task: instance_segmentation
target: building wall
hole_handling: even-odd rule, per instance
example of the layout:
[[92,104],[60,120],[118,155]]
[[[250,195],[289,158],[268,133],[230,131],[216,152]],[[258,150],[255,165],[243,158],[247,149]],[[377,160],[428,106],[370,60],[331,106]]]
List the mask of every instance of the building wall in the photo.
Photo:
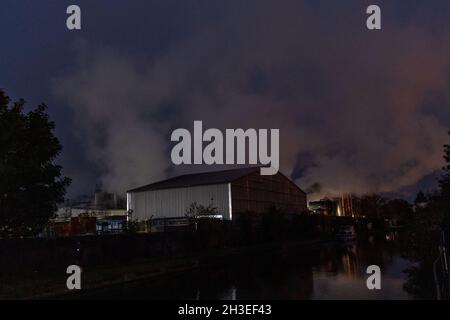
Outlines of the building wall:
[[94,209],[86,208],[66,207],[58,208],[57,214],[57,220],[67,220],[72,217],[76,217],[85,215],[93,217],[100,218],[99,219],[107,217],[126,216],[128,212],[124,209]]
[[229,184],[220,184],[216,185],[194,186],[193,187],[166,189],[149,191],[133,192],[127,194],[127,206],[129,210],[133,210],[132,219],[136,219],[139,221],[144,221],[153,218],[158,218],[181,217],[185,216],[186,209],[194,202],[206,206],[210,204],[217,207],[219,214],[223,215],[223,219],[230,219]]
[[252,211],[258,213],[262,213],[266,212],[272,207],[276,207],[287,213],[298,213],[307,210],[307,201],[305,193],[289,179],[280,173],[270,176],[264,176],[259,174],[259,172],[256,172],[231,183],[231,191],[232,197],[233,213],[240,213],[248,211]]

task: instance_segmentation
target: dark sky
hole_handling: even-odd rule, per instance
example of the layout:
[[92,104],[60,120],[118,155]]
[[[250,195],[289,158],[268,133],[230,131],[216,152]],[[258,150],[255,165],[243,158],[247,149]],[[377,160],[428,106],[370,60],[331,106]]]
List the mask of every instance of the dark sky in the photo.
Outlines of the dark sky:
[[[448,142],[447,130],[450,126],[450,5],[449,0],[332,1],[309,0],[275,1],[260,0],[240,1],[175,1],[169,0],[147,1],[45,1],[3,0],[0,5],[0,34],[2,41],[0,56],[0,85],[13,99],[26,98],[30,108],[43,101],[47,104],[64,149],[59,161],[73,180],[69,195],[90,192],[97,183],[110,190],[122,191],[177,173],[205,168],[172,168],[170,158],[170,133],[177,127],[191,128],[193,120],[203,120],[205,127],[230,128],[280,128],[281,169],[305,189],[317,182],[322,187],[317,195],[341,192],[393,192],[409,198],[419,187],[427,188],[434,184],[434,177],[442,165],[442,144]],[[77,3],[82,9],[82,31],[70,31],[65,28],[66,7]],[[365,28],[366,9],[369,4],[378,4],[382,11],[382,31],[370,31]]]

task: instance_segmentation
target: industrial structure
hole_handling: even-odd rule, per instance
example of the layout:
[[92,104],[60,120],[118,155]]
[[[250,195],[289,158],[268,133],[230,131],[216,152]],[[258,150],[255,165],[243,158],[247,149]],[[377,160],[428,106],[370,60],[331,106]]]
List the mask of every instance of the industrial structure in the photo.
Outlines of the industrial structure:
[[350,217],[361,216],[360,209],[360,200],[355,196],[351,194],[345,193],[338,197],[325,198],[318,200],[314,201],[310,201],[308,205],[309,210],[313,213],[328,216],[339,216]]
[[127,219],[127,213],[125,209],[125,199],[114,193],[103,192],[98,190],[91,196],[84,196],[74,201],[67,201],[59,206],[55,217],[49,222],[49,235],[57,237],[100,234],[108,234],[121,233],[124,225]]
[[273,175],[260,175],[260,167],[247,168],[183,175],[137,188],[127,191],[127,210],[132,219],[138,221],[147,221],[153,219],[160,219],[185,217],[188,209],[193,203],[203,206],[208,206],[216,208],[217,214],[225,220],[232,220],[235,215],[250,212],[263,214],[274,207],[285,213],[299,213],[307,211],[306,193],[299,188],[295,183],[281,173]]

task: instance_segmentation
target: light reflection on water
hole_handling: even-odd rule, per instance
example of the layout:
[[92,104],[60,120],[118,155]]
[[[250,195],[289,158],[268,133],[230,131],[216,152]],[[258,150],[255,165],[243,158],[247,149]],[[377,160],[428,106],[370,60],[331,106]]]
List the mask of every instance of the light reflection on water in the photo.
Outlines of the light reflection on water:
[[[322,264],[317,267],[313,267],[313,293],[310,299],[408,299],[412,298],[402,289],[407,276],[402,272],[412,264],[409,261],[400,257],[398,253],[381,248],[375,243],[372,237],[365,243],[341,245],[339,249],[341,250],[340,259],[336,260],[330,259],[325,259],[326,263]],[[366,284],[367,276],[366,269],[369,264],[376,264],[380,265],[382,273],[381,284],[381,290],[368,290]]]
[[[403,271],[412,264],[400,256],[394,240],[386,240],[383,236],[381,240],[368,239],[348,244],[332,244],[302,252],[251,256],[229,259],[213,266],[162,279],[136,282],[113,287],[103,290],[84,294],[83,298],[152,299],[228,299],[232,300],[247,299],[410,299],[403,287],[406,277]],[[381,290],[368,290],[366,286],[366,267],[372,264],[380,266],[382,272]]]

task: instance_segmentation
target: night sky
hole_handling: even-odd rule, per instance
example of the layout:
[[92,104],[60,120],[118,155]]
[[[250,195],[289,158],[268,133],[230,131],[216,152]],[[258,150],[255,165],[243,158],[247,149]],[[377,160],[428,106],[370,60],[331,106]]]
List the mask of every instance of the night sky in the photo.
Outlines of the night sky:
[[[120,192],[183,172],[204,170],[204,167],[173,167],[170,158],[170,133],[176,128],[192,128],[193,120],[202,120],[206,128],[280,128],[280,169],[306,190],[316,183],[316,196],[342,192],[373,192],[394,193],[409,198],[420,188],[432,188],[439,169],[443,166],[442,145],[449,142],[450,110],[450,0],[330,1],[311,0],[275,1],[258,0],[236,1],[195,0],[121,1],[46,1],[2,0],[0,7],[0,85],[12,99],[26,98],[29,109],[42,102],[46,103],[64,149],[58,161],[73,181],[68,194],[72,196],[91,192],[98,184],[107,190]],[[66,7],[77,3],[82,9],[82,31],[69,31],[66,27]],[[371,4],[380,5],[382,12],[382,30],[370,31],[366,28],[366,7]]]

